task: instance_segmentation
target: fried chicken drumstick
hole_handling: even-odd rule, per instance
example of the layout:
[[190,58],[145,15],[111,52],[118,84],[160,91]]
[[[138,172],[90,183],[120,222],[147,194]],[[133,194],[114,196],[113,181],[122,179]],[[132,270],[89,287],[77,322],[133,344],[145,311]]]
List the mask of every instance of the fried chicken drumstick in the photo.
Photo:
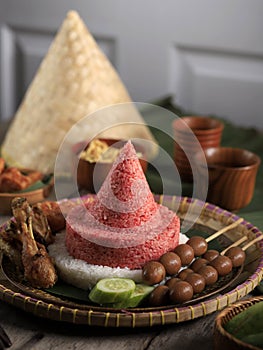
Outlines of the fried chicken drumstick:
[[33,233],[32,223],[33,221],[33,214],[32,209],[25,198],[17,197],[12,202],[12,210],[18,227],[21,234],[22,248],[22,261],[24,268],[24,277],[33,287],[42,288],[48,288],[53,286],[57,280],[57,276],[54,265],[44,245],[36,242]]

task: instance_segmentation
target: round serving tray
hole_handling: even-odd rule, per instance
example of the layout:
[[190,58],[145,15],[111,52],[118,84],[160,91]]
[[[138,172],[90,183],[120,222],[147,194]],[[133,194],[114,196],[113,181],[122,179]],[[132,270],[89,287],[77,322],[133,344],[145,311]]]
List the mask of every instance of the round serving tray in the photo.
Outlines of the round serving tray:
[[[0,280],[0,299],[17,307],[41,317],[58,321],[63,321],[72,323],[106,327],[145,327],[177,323],[198,318],[222,309],[235,302],[249,293],[258,285],[263,276],[263,238],[259,241],[251,245],[246,252],[247,257],[243,267],[234,273],[231,280],[220,286],[213,292],[184,305],[170,305],[158,308],[148,307],[132,309],[121,309],[105,308],[76,302],[47,292],[26,287],[3,276]],[[189,210],[195,221],[195,226],[205,237],[238,220],[239,216],[208,203],[186,197],[166,196],[155,196],[157,201],[173,209],[178,208],[177,213],[180,218],[189,220]],[[223,248],[247,235],[247,241],[251,241],[262,234],[256,226],[244,220],[233,229],[228,231],[217,240]],[[198,217],[194,215],[198,212]]]

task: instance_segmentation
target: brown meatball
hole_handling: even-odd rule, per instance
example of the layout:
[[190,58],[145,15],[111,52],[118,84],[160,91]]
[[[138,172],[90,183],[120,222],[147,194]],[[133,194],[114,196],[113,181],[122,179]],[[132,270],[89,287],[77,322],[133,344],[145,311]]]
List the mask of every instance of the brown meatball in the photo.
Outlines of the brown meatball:
[[219,256],[211,261],[210,264],[212,266],[217,270],[219,276],[224,276],[231,272],[232,270],[232,262],[230,258],[226,256],[220,255]]
[[168,305],[170,301],[169,295],[170,291],[168,286],[164,285],[159,285],[150,293],[148,301],[150,306],[157,306]]
[[174,250],[175,253],[179,256],[181,260],[182,266],[185,266],[190,264],[194,258],[194,251],[192,247],[187,244],[179,244]]
[[197,258],[190,266],[191,269],[196,272],[200,269],[199,268],[203,266],[204,265],[208,264],[208,260],[207,260],[203,258]]
[[168,279],[165,284],[166,285],[169,287],[170,290],[174,285],[176,283],[179,281],[181,281],[181,279],[177,277],[173,277],[169,279]]
[[173,287],[170,291],[170,300],[175,303],[182,303],[191,300],[193,296],[193,289],[190,283],[189,283],[185,281],[178,281]]
[[190,273],[191,273],[195,272],[193,270],[189,268],[186,268],[184,269],[178,274],[178,278],[182,279],[180,280],[185,280],[186,276]]
[[201,275],[197,273],[190,273],[192,274],[188,274],[185,280],[186,282],[190,283],[193,289],[194,294],[199,293],[201,293],[205,288],[206,284],[204,276]]
[[210,262],[214,259],[219,256],[219,252],[216,250],[210,249],[212,250],[207,250],[207,251],[203,256],[203,258],[207,260],[209,262]]
[[193,236],[188,240],[186,244],[190,245],[193,249],[194,251],[194,255],[196,256],[200,256],[204,254],[207,250],[208,245],[205,239],[206,238],[204,238],[200,236]]
[[160,262],[156,261],[148,261],[144,266],[142,270],[142,279],[145,284],[152,285],[159,283],[165,278],[166,274],[165,268],[164,267]]
[[181,267],[182,266],[180,257],[175,253],[173,252],[167,252],[161,256],[160,261],[163,265],[165,268],[167,274],[169,275],[173,275],[177,274]]
[[212,266],[208,265],[204,265],[198,270],[198,274],[202,275],[205,279],[206,285],[208,286],[214,284],[218,279],[218,273],[216,269]]
[[242,248],[238,247],[231,247],[226,251],[225,256],[229,257],[231,259],[233,267],[237,267],[241,266],[244,262],[246,257],[246,255]]

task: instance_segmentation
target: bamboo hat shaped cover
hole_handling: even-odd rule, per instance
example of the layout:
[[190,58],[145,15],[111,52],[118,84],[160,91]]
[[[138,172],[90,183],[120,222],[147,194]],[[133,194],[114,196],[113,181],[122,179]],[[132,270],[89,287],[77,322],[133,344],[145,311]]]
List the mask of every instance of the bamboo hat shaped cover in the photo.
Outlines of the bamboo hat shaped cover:
[[[9,165],[20,166],[39,170],[45,173],[53,171],[58,149],[65,135],[74,124],[86,116],[104,107],[121,103],[132,102],[130,97],[125,87],[117,73],[107,58],[101,50],[79,16],[75,11],[70,11],[62,24],[25,95],[2,144],[2,155]],[[124,128],[117,125],[99,136],[125,139],[137,137],[155,142],[154,138],[137,109],[133,108],[132,113],[120,113],[116,116],[109,114],[105,120],[105,125],[101,125],[101,131],[111,124],[133,122],[131,126]],[[88,127],[85,135],[79,135],[80,140],[87,139],[93,128],[93,120]]]

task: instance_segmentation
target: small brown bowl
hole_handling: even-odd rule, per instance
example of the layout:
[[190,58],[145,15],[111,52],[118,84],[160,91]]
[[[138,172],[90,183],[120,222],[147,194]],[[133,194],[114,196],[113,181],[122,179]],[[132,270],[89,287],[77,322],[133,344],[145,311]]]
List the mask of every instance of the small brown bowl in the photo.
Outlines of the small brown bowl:
[[199,152],[195,157],[195,161],[198,173],[199,186],[206,185],[202,183],[206,178],[203,173],[207,171],[209,179],[207,199],[210,202],[230,211],[236,211],[248,205],[253,197],[257,172],[261,161],[259,156],[245,149],[225,147],[217,147],[204,150],[205,159],[207,163],[203,164],[202,161],[202,156]]
[[[12,213],[11,206],[12,200],[17,197],[22,197],[27,199],[29,204],[34,204],[42,201],[46,198],[48,197],[52,190],[54,185],[54,181],[53,176],[49,176],[47,182],[43,183],[43,187],[35,189],[31,191],[30,189],[29,191],[25,190],[20,192],[6,193],[1,193],[0,191],[0,214],[5,215],[9,215]],[[33,171],[29,169],[28,169],[18,169],[25,173],[28,173]]]
[[[175,142],[175,152],[179,152],[177,151],[180,150],[183,152],[184,152],[184,150],[188,152],[189,151],[195,152],[196,150],[200,149],[200,146],[203,149],[214,147],[218,147],[218,143],[217,140],[211,140],[203,142],[203,141],[190,142],[182,141],[181,143],[179,139],[178,142]],[[182,147],[183,145],[183,149]]]
[[[174,147],[174,159],[181,177],[183,180],[192,182],[193,177],[189,176],[185,177],[183,169],[180,166],[178,161],[180,157],[184,154],[184,158],[192,158],[193,155],[203,149],[214,147],[218,147],[221,142],[221,138],[224,127],[223,123],[217,119],[206,116],[187,116],[175,119],[172,124],[174,137],[175,138]],[[188,167],[189,171],[193,171],[190,164],[188,161]]]
[[[113,164],[113,161],[108,163],[100,162],[90,162],[87,160],[78,157],[80,153],[83,149],[87,149],[90,142],[82,141],[73,145],[73,170],[77,169],[77,182],[79,189],[87,190],[89,192],[94,193],[98,190],[105,179],[111,168]],[[111,139],[101,138],[97,140],[106,142],[109,146],[113,146],[119,149],[121,149],[128,140]],[[145,159],[141,158],[139,160],[143,170],[146,174],[148,163]],[[142,146],[133,142],[133,144],[137,152],[141,152],[144,157],[145,153]],[[94,172],[96,175],[96,179],[94,179]]]
[[234,316],[240,313],[249,307],[259,302],[263,302],[263,296],[258,296],[241,301],[237,302],[226,308],[218,314],[215,321],[214,330],[214,350],[222,350],[220,349],[228,350],[259,350],[260,348],[250,344],[244,342],[238,339],[228,332],[226,330],[224,327]]
[[187,137],[189,133],[189,127],[193,133],[198,137],[204,137],[206,138],[210,136],[208,135],[221,135],[222,132],[224,127],[224,124],[218,120],[217,119],[206,116],[187,116],[177,119],[173,122],[173,126],[174,132],[177,132],[183,134]]

